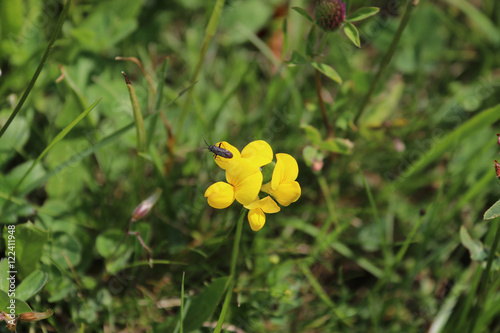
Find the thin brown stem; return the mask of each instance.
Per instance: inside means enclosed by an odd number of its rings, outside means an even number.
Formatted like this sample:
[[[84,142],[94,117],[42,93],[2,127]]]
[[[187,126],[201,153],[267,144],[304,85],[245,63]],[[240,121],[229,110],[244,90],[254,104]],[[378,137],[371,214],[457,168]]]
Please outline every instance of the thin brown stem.
[[[379,67],[374,79],[372,81],[368,92],[365,96],[355,116],[353,121],[354,125],[358,126],[358,122],[361,117],[373,94],[377,85],[394,54],[403,32],[407,25],[411,16],[412,11],[418,4],[418,0],[409,0],[404,14],[401,20],[396,33],[393,38],[388,50],[384,56]]]
[[[322,89],[321,75],[320,71],[316,69],[315,71],[316,91],[317,89],[318,100],[323,119],[324,124],[327,131],[327,137],[329,138],[333,138],[334,136],[334,131],[328,120],[326,112],[326,108],[324,102],[321,91]]]

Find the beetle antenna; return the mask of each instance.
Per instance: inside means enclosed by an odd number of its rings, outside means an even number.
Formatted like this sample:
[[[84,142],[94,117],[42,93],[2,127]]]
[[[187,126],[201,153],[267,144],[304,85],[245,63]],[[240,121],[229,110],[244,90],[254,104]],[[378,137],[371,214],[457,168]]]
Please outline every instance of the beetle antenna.
[[[207,146],[209,146],[209,145],[205,139],[203,135],[202,133],[202,135],[203,139]]]

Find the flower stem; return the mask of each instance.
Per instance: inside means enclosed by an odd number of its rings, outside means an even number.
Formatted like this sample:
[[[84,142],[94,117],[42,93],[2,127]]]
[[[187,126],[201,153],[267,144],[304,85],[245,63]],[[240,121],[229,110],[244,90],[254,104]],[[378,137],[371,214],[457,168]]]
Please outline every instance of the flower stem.
[[[371,97],[380,78],[387,67],[395,52],[397,45],[406,26],[409,21],[412,11],[417,4],[414,0],[409,0],[404,14],[397,31],[395,34],[387,52],[382,60],[378,70],[374,79],[371,84],[368,92],[364,98],[353,121],[354,124],[356,125]]]
[[[246,211],[243,207],[237,222],[236,231],[233,247],[230,270],[230,279],[228,282],[228,287],[226,295],[222,309],[216,326],[213,332],[216,333],[220,333],[222,328],[223,323],[228,310],[234,286],[236,283],[236,265],[238,256],[239,248],[239,244],[241,239],[242,229],[243,222]]]

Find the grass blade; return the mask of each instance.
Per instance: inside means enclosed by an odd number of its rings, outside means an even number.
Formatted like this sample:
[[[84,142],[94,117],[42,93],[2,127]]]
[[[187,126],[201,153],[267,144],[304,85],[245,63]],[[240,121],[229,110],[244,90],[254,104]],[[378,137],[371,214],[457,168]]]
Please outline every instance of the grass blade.
[[[137,148],[138,154],[144,154],[146,150],[146,132],[143,118],[142,114],[135,91],[130,81],[124,72],[122,71],[129,93],[131,103],[134,117],[136,130],[137,134]]]
[[[420,172],[431,163],[458,144],[461,141],[476,133],[484,128],[494,123],[500,119],[500,103],[498,105],[482,112],[458,127],[449,134],[439,143],[435,145],[421,158],[404,172],[396,181],[397,183],[402,184],[406,183],[414,176]]]
[[[32,164],[28,170],[24,174],[18,182],[14,187],[9,197],[9,198],[15,195],[17,190],[24,180],[29,174],[33,169],[37,163],[39,163],[41,159],[45,156],[52,147],[63,139],[82,119],[99,103],[101,99],[100,99],[95,102],[89,107],[85,110],[77,117],[56,136],[42,152]],[[3,208],[5,208],[5,204],[10,201],[8,199],[5,203]]]

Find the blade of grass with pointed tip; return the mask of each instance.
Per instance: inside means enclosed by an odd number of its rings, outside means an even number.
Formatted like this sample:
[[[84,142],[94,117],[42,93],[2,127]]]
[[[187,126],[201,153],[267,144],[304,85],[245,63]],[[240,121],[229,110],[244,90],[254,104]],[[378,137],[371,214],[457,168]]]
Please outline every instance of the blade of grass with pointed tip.
[[[126,76],[124,72],[121,73],[125,76],[125,79],[130,98],[131,103],[134,117],[137,136],[137,149],[138,153],[145,153],[146,149],[146,132],[143,118],[141,109],[138,102],[136,93],[134,88],[129,80]]]

